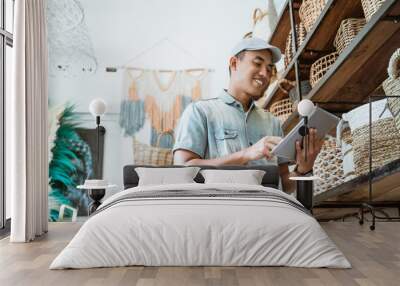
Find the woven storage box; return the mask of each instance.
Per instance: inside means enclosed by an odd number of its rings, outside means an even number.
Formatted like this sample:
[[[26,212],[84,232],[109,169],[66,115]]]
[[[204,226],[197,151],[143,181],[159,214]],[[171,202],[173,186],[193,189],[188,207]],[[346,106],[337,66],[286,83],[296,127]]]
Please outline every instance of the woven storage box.
[[[350,18],[342,21],[338,30],[336,36],[334,40],[334,45],[339,54],[346,48],[358,33],[365,25],[366,21],[364,18],[359,19],[357,18]]]
[[[159,147],[161,137],[165,133],[158,135],[156,146],[152,146],[147,144],[142,143],[133,138],[133,146],[134,164],[139,165],[145,165],[164,166],[173,164],[173,158],[172,149]]]
[[[290,31],[286,40],[285,53],[284,63],[286,68],[292,60],[296,51],[295,50],[293,46],[292,35],[292,31]],[[297,24],[296,26],[297,46],[298,47],[303,43],[306,36],[307,32],[305,29],[304,25],[301,21],[298,26]]]
[[[387,118],[379,120],[372,123],[372,170],[385,165],[399,158],[400,158],[400,135],[396,129],[393,118]],[[354,156],[355,173],[358,175],[368,174],[369,170],[369,125],[364,126],[356,129],[352,132]]]
[[[389,62],[388,72],[389,76],[382,84],[386,95],[392,96],[396,96],[399,98],[388,98],[388,102],[389,108],[391,112],[394,117],[396,126],[398,131],[400,132],[400,49],[398,49],[392,56]]]
[[[325,74],[329,69],[330,67],[336,60],[339,55],[337,52],[334,52],[322,57],[313,63],[310,70],[310,83],[313,88],[317,83]]]
[[[321,180],[315,181],[314,188],[314,194],[318,194],[326,191],[344,182],[344,175],[343,168],[342,153],[341,148],[337,147],[335,138],[331,136],[328,136],[323,145],[320,152],[317,157],[314,164],[313,171],[314,175],[319,177]]]
[[[326,3],[326,0],[304,0],[299,10],[299,15],[301,20],[304,24],[304,26],[307,32],[309,32],[318,18],[320,14],[324,8]]]
[[[293,110],[293,105],[290,99],[289,98],[285,98],[287,99],[280,100],[272,104],[270,108],[270,112],[275,116],[282,122],[286,121],[286,120],[291,114]]]
[[[378,10],[385,1],[386,0],[361,0],[362,7],[364,12],[365,16],[367,22],[371,19],[372,15]]]

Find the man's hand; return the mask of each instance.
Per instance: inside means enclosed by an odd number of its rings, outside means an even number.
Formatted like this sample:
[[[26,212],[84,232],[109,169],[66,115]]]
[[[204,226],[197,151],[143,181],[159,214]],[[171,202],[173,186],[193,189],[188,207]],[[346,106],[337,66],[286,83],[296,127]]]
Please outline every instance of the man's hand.
[[[244,157],[245,157],[247,161],[251,161],[260,159],[265,157],[265,158],[269,160],[274,156],[271,154],[271,150],[283,139],[281,137],[271,136],[266,136],[261,139],[255,144],[243,150],[244,152]]]
[[[305,161],[305,149],[301,149],[301,144],[298,140],[296,143],[296,157],[297,171],[302,174],[310,172],[313,168],[314,162],[316,158],[319,153],[325,140],[317,138],[316,133],[317,135],[317,130],[314,128],[309,128],[308,143],[307,161]]]

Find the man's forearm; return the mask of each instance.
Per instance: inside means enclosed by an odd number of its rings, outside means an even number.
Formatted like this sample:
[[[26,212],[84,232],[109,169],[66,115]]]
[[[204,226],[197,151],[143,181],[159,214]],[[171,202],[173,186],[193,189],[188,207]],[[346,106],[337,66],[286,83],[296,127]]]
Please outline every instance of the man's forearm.
[[[246,165],[249,161],[246,157],[243,150],[222,157],[210,159],[204,159],[198,158],[190,159],[183,164],[188,165],[213,165],[217,166],[226,165]]]

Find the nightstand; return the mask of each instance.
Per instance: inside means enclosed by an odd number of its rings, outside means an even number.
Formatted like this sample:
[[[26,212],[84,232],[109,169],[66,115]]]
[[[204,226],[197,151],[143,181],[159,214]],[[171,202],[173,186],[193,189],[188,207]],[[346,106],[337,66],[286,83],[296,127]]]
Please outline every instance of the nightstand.
[[[101,198],[102,200],[105,195],[106,191],[106,189],[114,187],[116,187],[117,186],[113,184],[109,184],[104,180],[86,180],[84,185],[80,185],[76,187],[79,189],[84,189],[88,190],[88,195],[92,200],[92,201],[89,205],[89,215],[90,215],[97,210],[96,209],[101,205]]]
[[[291,177],[288,179],[296,181],[296,197],[298,201],[302,203],[304,207],[311,211],[313,206],[313,182],[316,180],[320,180],[320,178],[316,176],[301,176],[297,177]]]

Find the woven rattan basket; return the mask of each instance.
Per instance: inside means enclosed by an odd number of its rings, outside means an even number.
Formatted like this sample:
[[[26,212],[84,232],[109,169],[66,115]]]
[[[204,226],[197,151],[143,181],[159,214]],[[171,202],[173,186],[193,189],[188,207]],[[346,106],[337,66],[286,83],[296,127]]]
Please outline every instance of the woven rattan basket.
[[[334,40],[334,45],[336,48],[338,53],[340,54],[350,43],[358,33],[365,25],[366,21],[364,18],[349,18],[342,21],[338,30],[336,36]]]
[[[309,32],[318,18],[320,14],[324,8],[326,3],[326,0],[304,0],[299,10],[299,15],[301,20],[304,24],[306,31]]]
[[[388,72],[389,76],[382,84],[386,95],[396,96],[399,98],[388,98],[389,108],[391,112],[395,119],[395,125],[400,133],[400,49],[398,49],[392,56],[389,62]]]
[[[286,120],[291,114],[293,110],[293,106],[292,102],[289,98],[285,98],[285,99],[277,101],[271,105],[270,110],[271,113],[275,116],[282,122],[286,121]]]
[[[145,165],[164,166],[173,164],[173,160],[172,149],[159,147],[161,136],[168,134],[173,134],[168,132],[166,133],[160,134],[157,140],[156,146],[153,146],[146,144],[140,142],[133,137],[133,144],[134,164],[139,165]]]
[[[399,158],[400,158],[400,135],[396,129],[393,118],[384,118],[376,121],[372,123],[372,170],[385,165]],[[355,170],[356,175],[362,175],[369,172],[369,125],[364,126],[356,129],[352,132]]]
[[[333,136],[328,136],[323,145],[320,152],[317,157],[314,164],[313,171],[314,175],[319,177],[321,180],[316,180],[314,187],[314,194],[318,194],[326,191],[344,182],[345,177],[344,176],[343,168],[342,153],[340,148],[336,146],[336,140]]]
[[[294,56],[295,52],[295,50],[293,46],[292,35],[292,31],[290,31],[287,38],[286,42],[285,51],[285,56],[284,60],[285,68],[287,68],[287,67],[292,60]],[[305,29],[304,25],[301,21],[298,26],[297,24],[296,26],[297,46],[298,47],[303,43],[306,36],[307,32]]]
[[[361,0],[362,7],[364,12],[365,16],[367,22],[371,19],[372,15],[378,10],[385,1],[386,0]]]
[[[336,60],[339,55],[337,52],[334,52],[322,57],[313,63],[310,70],[310,83],[313,88],[317,83],[325,74],[329,69],[330,67]]]

